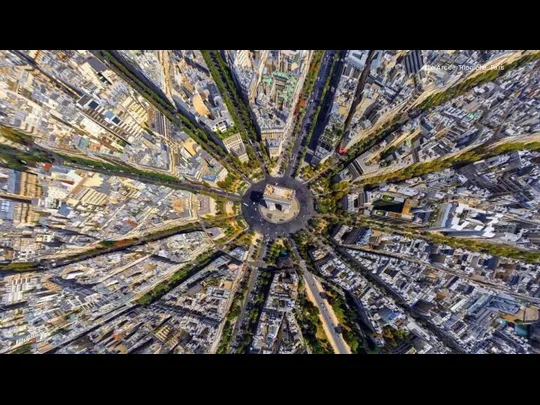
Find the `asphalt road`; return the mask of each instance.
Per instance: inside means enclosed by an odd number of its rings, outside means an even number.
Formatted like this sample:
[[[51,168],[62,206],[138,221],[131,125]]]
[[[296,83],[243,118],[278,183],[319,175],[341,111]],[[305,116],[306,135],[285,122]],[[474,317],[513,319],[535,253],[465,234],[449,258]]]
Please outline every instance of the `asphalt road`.
[[[249,102],[243,98],[242,94],[243,93],[234,88],[230,88],[226,77],[219,63],[217,55],[213,52],[209,52],[210,61],[215,69],[218,73],[230,100],[247,134],[249,134],[249,130],[250,124],[249,120],[246,120],[239,105],[236,102],[235,94],[238,95],[240,102],[244,105],[250,116],[250,118],[256,126],[256,120],[253,112],[249,106]],[[264,161],[263,153],[258,142],[252,139],[247,135],[248,141],[255,153],[256,158],[262,169],[265,176],[268,174]]]
[[[362,99],[362,96],[366,81],[370,74],[371,64],[376,52],[375,50],[370,50],[366,59],[365,65],[360,76],[355,92],[354,98],[345,122],[344,129],[344,135],[347,130],[356,110]]]
[[[149,177],[141,176],[123,171],[117,171],[101,168],[96,166],[87,167],[87,166],[70,163],[69,166],[78,167],[111,176],[116,176],[126,178],[131,178],[148,184],[163,185],[173,188],[185,190],[197,193],[202,192],[213,193],[213,194],[227,198],[233,201],[239,201],[242,197],[238,194],[227,192],[222,190],[204,186],[205,185],[190,182],[186,180],[185,182],[180,181],[176,182],[170,182],[166,180],[156,179]]]
[[[335,315],[329,304],[321,297],[320,293],[323,292],[314,276],[308,271],[304,271],[304,278],[307,287],[311,293],[311,297],[313,297],[322,317],[324,329],[337,355],[338,354],[351,354],[350,348],[348,346],[341,335],[336,330],[337,325]]]
[[[328,302],[321,297],[322,287],[312,274],[310,273],[298,252],[295,242],[290,238],[289,238],[295,255],[302,268],[304,280],[309,291],[308,292],[309,297],[312,297],[319,310],[321,316],[324,330],[336,354],[351,354],[350,349],[341,334],[336,331],[337,323],[337,318]]]
[[[195,193],[202,192],[212,193],[234,201],[240,201],[242,197],[238,194],[208,187],[198,183],[194,183],[187,180],[183,181],[179,179],[173,182],[162,179],[155,178],[119,170],[112,170],[97,166],[97,164],[106,161],[115,164],[119,164],[115,160],[109,159],[96,160],[96,165],[84,165],[75,163],[67,163],[62,156],[72,156],[78,158],[83,158],[89,160],[95,159],[90,156],[83,155],[79,153],[73,153],[57,148],[51,147],[45,148],[35,143],[32,147],[37,150],[47,153],[52,160],[54,164],[78,168],[111,176],[115,176],[134,179],[145,183],[152,184],[190,191]],[[134,168],[151,172],[154,170],[151,169],[141,167],[134,165]],[[18,158],[17,152],[3,151]],[[158,173],[160,171],[155,170],[153,172]]]
[[[262,234],[266,238],[274,238],[287,235],[298,231],[303,228],[307,227],[309,219],[315,215],[314,203],[312,194],[306,186],[292,178],[288,177],[268,177],[264,180],[251,186],[243,196],[241,205],[243,217],[252,229]],[[280,224],[273,224],[265,220],[260,213],[258,207],[263,198],[264,189],[267,183],[274,184],[296,190],[296,197],[300,204],[300,212],[294,219],[286,223]]]
[[[311,93],[308,98],[306,111],[304,113],[303,120],[300,128],[300,132],[297,136],[291,153],[291,157],[284,176],[289,178],[297,164],[302,162],[297,162],[298,153],[309,130],[313,124],[312,123],[317,106],[319,103],[324,85],[335,51],[327,50],[324,54],[319,69],[318,74],[312,89]]]
[[[327,61],[326,70],[317,85],[316,89],[317,99],[321,104],[321,109],[317,121],[311,124],[316,125],[308,148],[312,151],[315,150],[320,136],[326,126],[329,109],[331,108],[344,67],[344,62],[346,54],[346,51],[340,50],[339,53],[338,59],[336,66],[330,79],[330,86],[325,96],[324,100],[320,100],[331,67],[333,62],[334,55]]]
[[[298,164],[302,163],[298,161],[299,153],[303,148],[304,141],[313,124],[314,126],[313,119],[318,105],[319,105],[327,75],[329,74],[333,59],[336,51],[328,50],[325,53],[322,59],[317,78],[307,102],[307,106],[300,129],[299,135],[297,134],[293,148],[290,157],[291,155],[284,177],[290,177]]]
[[[251,272],[249,276],[248,284],[248,288],[244,299],[242,303],[241,312],[236,321],[230,342],[230,347],[234,347],[239,339],[238,335],[240,331],[241,327],[244,323],[244,319],[246,312],[247,305],[252,291],[255,286],[255,284],[258,274],[257,268],[251,268]]]

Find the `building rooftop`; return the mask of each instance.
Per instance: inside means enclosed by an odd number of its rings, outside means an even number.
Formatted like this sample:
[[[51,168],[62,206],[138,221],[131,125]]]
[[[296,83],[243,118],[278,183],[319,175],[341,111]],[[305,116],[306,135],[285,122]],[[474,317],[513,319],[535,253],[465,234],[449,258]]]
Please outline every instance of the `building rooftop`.
[[[293,199],[295,194],[295,190],[267,184],[265,188],[264,195],[265,198],[269,198],[271,199],[278,200],[286,202],[291,202]]]

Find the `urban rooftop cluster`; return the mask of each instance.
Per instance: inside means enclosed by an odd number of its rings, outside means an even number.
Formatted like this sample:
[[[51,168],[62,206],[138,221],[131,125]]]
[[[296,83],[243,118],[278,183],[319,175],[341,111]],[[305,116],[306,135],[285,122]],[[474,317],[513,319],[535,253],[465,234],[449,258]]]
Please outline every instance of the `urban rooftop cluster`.
[[[540,354],[540,50],[1,50],[0,55],[0,353],[119,354]]]

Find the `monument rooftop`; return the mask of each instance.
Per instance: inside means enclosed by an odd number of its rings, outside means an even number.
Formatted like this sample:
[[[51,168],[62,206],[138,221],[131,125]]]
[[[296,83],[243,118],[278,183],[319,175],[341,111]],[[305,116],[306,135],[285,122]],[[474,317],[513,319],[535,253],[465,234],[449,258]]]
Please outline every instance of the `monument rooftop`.
[[[264,197],[269,198],[273,200],[286,202],[291,203],[293,199],[295,194],[295,190],[270,184],[267,184],[264,191]]]

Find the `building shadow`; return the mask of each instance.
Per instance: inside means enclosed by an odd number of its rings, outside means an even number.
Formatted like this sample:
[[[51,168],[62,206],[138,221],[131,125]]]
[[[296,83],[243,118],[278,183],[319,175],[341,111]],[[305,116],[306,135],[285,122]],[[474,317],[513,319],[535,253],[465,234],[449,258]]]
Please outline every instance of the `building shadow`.
[[[263,196],[263,192],[257,191],[252,191],[250,195],[250,200],[256,203],[260,203],[259,204],[264,202]]]

